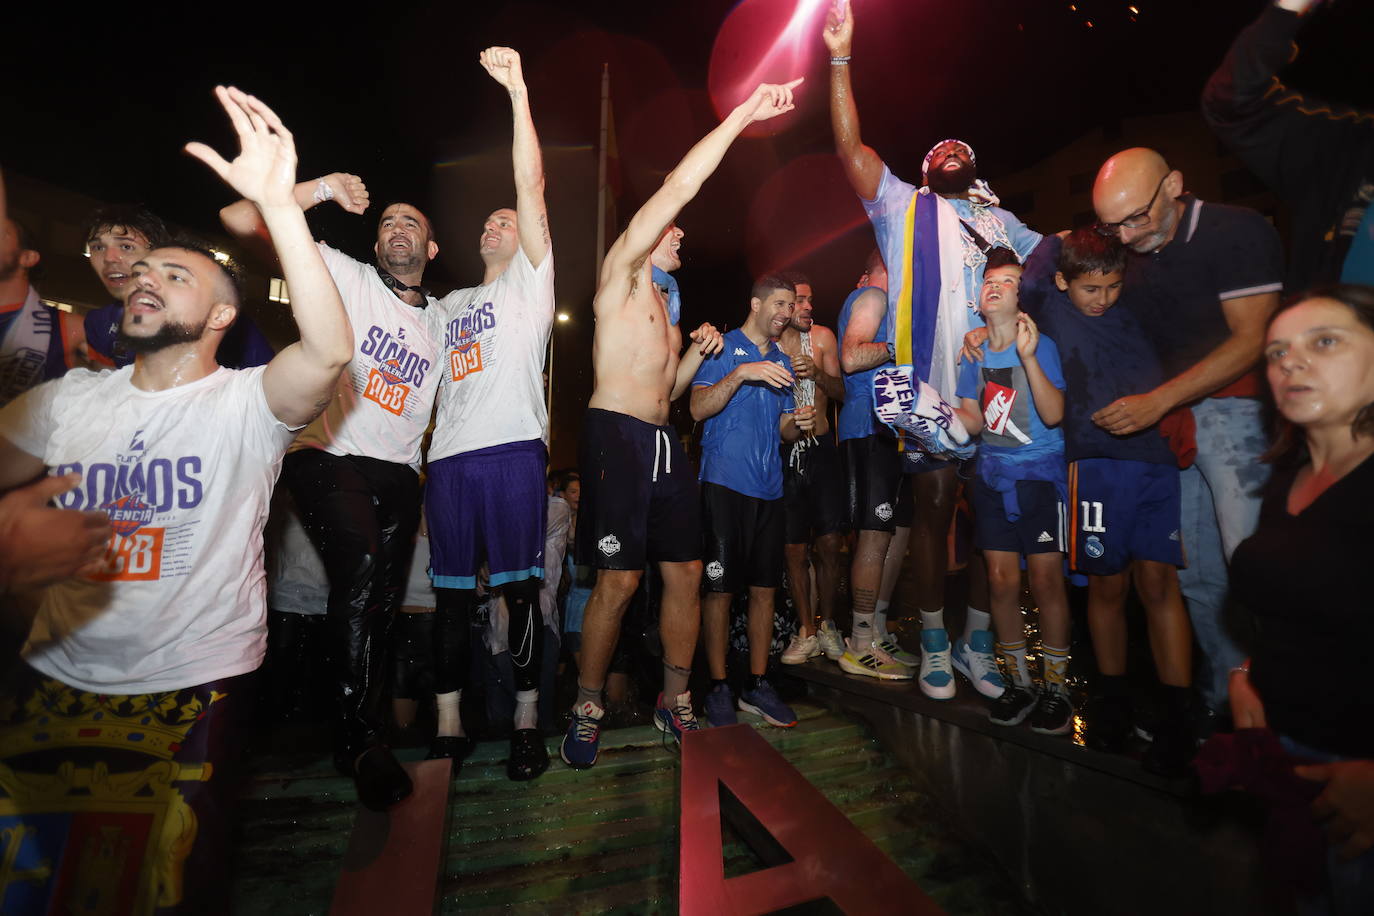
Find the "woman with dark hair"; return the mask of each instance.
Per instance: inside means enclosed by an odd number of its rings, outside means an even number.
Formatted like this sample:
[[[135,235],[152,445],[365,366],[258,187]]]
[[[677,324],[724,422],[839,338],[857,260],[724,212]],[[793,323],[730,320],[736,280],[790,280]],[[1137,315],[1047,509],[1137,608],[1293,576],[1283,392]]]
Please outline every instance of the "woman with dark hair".
[[[1264,358],[1280,419],[1280,433],[1268,456],[1275,464],[1256,533],[1238,547],[1231,564],[1232,592],[1253,615],[1256,626],[1252,659],[1231,672],[1231,707],[1237,728],[1269,728],[1279,736],[1300,777],[1324,784],[1312,807],[1329,839],[1326,891],[1300,902],[1304,913],[1374,913],[1374,703],[1368,689],[1369,658],[1374,645],[1374,612],[1368,590],[1369,566],[1374,554],[1374,370],[1374,287],[1337,284],[1305,294],[1277,312],[1270,320]]]

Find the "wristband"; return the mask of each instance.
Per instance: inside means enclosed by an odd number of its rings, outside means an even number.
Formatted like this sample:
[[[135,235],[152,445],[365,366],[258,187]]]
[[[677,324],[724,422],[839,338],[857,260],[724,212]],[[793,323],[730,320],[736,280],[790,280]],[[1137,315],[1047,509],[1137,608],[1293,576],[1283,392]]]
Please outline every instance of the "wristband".
[[[322,203],[334,199],[335,194],[332,188],[324,178],[320,178],[313,194],[313,200],[317,203]]]
[[[833,65],[847,65],[851,59],[851,55],[846,55],[842,56],[832,56],[829,62]]]
[[[1241,673],[1248,675],[1250,670],[1249,661],[1247,660],[1240,665],[1230,668],[1230,674]]]

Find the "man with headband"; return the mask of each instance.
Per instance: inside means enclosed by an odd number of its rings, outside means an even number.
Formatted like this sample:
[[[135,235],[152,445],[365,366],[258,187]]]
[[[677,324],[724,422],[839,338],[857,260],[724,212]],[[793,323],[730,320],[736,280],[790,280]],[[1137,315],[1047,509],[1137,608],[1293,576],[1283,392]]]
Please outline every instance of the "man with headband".
[[[691,344],[682,353],[681,301],[671,272],[681,265],[678,251],[685,233],[672,222],[717,167],[731,144],[748,125],[790,111],[796,81],[782,86],[761,85],[716,128],[691,149],[634,217],[606,254],[593,305],[597,323],[593,347],[595,385],[580,442],[581,499],[576,545],[579,565],[596,565],[599,576],[584,613],[581,662],[573,720],[560,748],[563,761],[577,769],[591,767],[597,758],[604,685],[624,614],[649,560],[657,560],[663,580],[660,626],[664,657],[664,687],[654,711],[655,726],[679,739],[698,727],[687,685],[700,626],[701,537],[698,487],[678,434],[668,422],[670,402],[686,392],[704,356],[721,351],[721,334],[708,323],[690,333]]]
[[[389,628],[403,593],[420,512],[419,468],[422,437],[429,420],[437,383],[438,347],[425,322],[425,309],[436,304],[420,284],[426,263],[438,254],[429,219],[411,204],[395,203],[383,210],[377,229],[374,264],[362,263],[320,241],[316,245],[343,299],[353,329],[354,355],[319,417],[297,438],[284,462],[281,478],[290,491],[306,530],[323,560],[330,584],[328,604],[333,682],[338,705],[335,732],[335,766],[356,781],[359,800],[372,809],[383,809],[411,794],[411,780],[383,742],[386,726],[384,664]],[[295,185],[294,199],[303,210],[331,200],[350,213],[362,214],[370,203],[367,188],[355,175],[334,174]],[[223,224],[238,237],[263,239],[267,233],[256,205],[241,200],[220,211]]]
[[[961,140],[944,140],[929,151],[922,164],[922,188],[897,179],[876,152],[862,143],[850,74],[854,24],[849,0],[835,0],[822,34],[830,55],[830,105],[837,152],[849,182],[860,197],[872,223],[889,277],[887,303],[874,296],[854,310],[841,343],[842,365],[847,374],[895,364],[911,368],[912,382],[925,381],[948,403],[956,403],[957,366],[965,332],[983,323],[976,310],[987,251],[996,246],[1012,249],[1023,261],[1042,238],[997,204],[997,198],[978,176],[973,148]],[[954,696],[951,650],[960,652],[959,666],[978,684],[996,667],[991,653],[971,649],[991,645],[989,615],[970,608],[963,638],[952,648],[944,624],[943,595],[947,558],[947,535],[954,511],[958,481],[953,464],[918,451],[907,452],[916,515],[911,537],[922,622],[920,687],[927,696],[944,700]],[[869,435],[849,440],[847,456],[850,477],[863,481],[871,504],[853,505],[860,534],[851,575],[854,603],[854,650],[863,650],[880,635],[871,631],[883,560],[894,527],[893,512],[902,465],[895,439],[875,418]]]

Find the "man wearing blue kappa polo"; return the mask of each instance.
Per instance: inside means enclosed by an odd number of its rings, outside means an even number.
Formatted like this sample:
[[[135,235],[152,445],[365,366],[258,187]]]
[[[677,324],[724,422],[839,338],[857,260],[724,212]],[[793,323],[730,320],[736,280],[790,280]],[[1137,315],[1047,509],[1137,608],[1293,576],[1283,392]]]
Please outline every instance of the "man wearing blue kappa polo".
[[[749,587],[750,682],[740,697],[739,708],[759,715],[771,724],[787,728],[796,724],[795,714],[783,703],[765,677],[773,623],[773,604],[783,565],[783,472],[777,440],[793,441],[815,429],[814,408],[794,406],[789,359],[775,343],[790,322],[796,301],[793,284],[769,274],[756,281],[751,294],[750,314],[741,327],[724,335],[722,350],[702,363],[694,379],[690,406],[694,420],[704,421],[701,464],[704,579],[706,594],[702,602],[703,628],[713,687],[704,705],[711,726],[733,724],[736,718],[725,666],[729,613],[734,594],[742,587]]]

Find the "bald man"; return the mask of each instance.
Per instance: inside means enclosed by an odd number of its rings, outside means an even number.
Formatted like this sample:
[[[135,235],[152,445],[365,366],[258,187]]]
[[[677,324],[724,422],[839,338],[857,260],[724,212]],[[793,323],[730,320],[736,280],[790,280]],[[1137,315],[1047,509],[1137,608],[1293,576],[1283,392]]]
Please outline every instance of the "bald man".
[[[1117,399],[1093,415],[1094,423],[1118,436],[1149,428],[1176,407],[1190,406],[1196,421],[1197,457],[1182,475],[1182,538],[1188,564],[1179,577],[1204,660],[1199,684],[1204,699],[1213,713],[1226,710],[1228,671],[1245,658],[1223,620],[1229,556],[1255,526],[1267,469],[1259,460],[1266,446],[1257,366],[1267,319],[1277,306],[1282,285],[1282,253],[1276,231],[1254,210],[1207,203],[1184,191],[1184,177],[1153,150],[1135,147],[1112,156],[1100,169],[1092,192],[1100,233],[1118,237],[1133,253],[1120,303],[1133,312],[1157,349],[1167,380],[1152,390]]]

